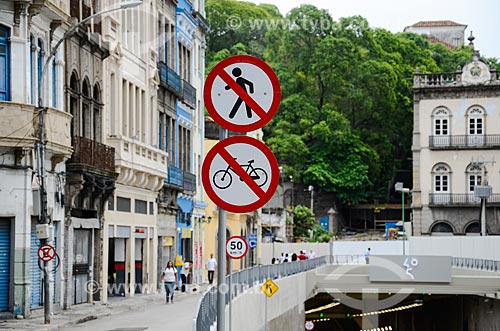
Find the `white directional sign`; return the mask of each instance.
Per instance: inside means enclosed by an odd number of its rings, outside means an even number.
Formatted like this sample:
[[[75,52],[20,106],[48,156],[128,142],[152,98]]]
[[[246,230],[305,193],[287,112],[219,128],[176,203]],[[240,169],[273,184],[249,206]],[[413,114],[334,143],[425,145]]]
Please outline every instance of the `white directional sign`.
[[[238,236],[233,236],[229,238],[228,238],[226,242],[226,255],[231,258],[234,259],[240,259],[244,257],[248,251],[248,244],[244,237]]]

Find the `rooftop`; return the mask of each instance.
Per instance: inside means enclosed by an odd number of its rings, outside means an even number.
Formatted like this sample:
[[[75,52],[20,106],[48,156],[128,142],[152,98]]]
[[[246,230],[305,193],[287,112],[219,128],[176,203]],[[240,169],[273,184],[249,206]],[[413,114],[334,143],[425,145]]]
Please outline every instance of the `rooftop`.
[[[461,26],[466,27],[467,25],[462,24],[449,20],[442,20],[438,21],[421,21],[414,24],[408,27],[436,27],[455,26]]]

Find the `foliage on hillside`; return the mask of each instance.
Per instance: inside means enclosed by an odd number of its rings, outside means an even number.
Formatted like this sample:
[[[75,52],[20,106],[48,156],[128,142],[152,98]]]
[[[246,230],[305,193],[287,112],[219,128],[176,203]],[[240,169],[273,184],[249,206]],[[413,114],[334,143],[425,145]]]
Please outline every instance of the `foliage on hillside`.
[[[207,72],[217,63],[228,56],[239,54],[249,54],[263,59],[273,67],[280,80],[282,91],[281,108],[270,124],[264,128],[264,139],[273,151],[287,175],[292,175],[300,182],[313,185],[327,192],[334,192],[341,203],[348,204],[377,200],[387,202],[396,171],[404,168],[410,170],[413,107],[411,90],[415,68],[424,73],[454,71],[471,59],[472,51],[468,46],[452,51],[441,45],[429,43],[424,36],[406,33],[393,34],[383,29],[371,28],[366,20],[359,16],[349,17],[334,21],[327,11],[306,4],[291,10],[284,18],[273,5],[261,5],[231,0],[207,0],[207,16],[212,28],[208,37]],[[498,66],[496,60],[488,59],[489,63]]]

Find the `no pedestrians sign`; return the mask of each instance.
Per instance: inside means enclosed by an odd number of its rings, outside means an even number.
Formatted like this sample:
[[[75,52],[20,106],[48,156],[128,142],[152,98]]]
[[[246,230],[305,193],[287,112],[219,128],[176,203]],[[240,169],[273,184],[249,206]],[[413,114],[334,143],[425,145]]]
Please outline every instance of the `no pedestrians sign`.
[[[240,55],[227,58],[216,65],[209,74],[205,82],[204,97],[206,107],[212,118],[223,127],[234,132],[248,132],[261,128],[271,120],[279,108],[281,93],[279,81],[273,70],[264,61],[251,56]]]

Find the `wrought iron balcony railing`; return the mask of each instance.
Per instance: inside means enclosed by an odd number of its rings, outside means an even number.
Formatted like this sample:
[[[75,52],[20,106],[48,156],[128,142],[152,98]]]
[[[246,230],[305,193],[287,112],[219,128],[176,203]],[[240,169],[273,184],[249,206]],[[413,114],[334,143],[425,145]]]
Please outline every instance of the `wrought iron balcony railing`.
[[[184,172],[184,178],[183,176],[184,181],[183,185],[184,191],[195,192],[196,192],[196,175],[188,172]]]
[[[500,135],[441,135],[437,136],[429,136],[429,147],[432,149],[481,149],[500,148]]]
[[[180,76],[164,62],[159,62],[158,65],[160,79],[160,83],[165,87],[175,94],[179,99],[182,95],[181,83]]]
[[[75,136],[73,139],[73,147],[74,151],[70,159],[69,163],[76,163],[83,164],[110,171],[115,173],[115,150],[114,148],[84,137]]]
[[[183,187],[183,173],[182,169],[173,166],[169,166],[167,172],[167,178],[165,178],[165,183],[176,186],[181,187]]]
[[[182,82],[182,97],[184,102],[193,109],[196,108],[196,90],[190,83],[183,79]]]
[[[429,193],[429,205],[432,206],[479,206],[481,199],[476,197],[474,193],[462,194],[440,193]],[[500,194],[493,194],[487,201],[487,205],[500,205]]]

